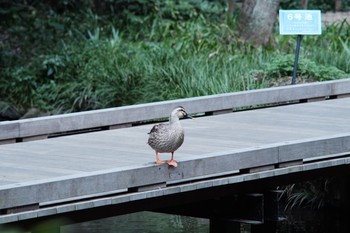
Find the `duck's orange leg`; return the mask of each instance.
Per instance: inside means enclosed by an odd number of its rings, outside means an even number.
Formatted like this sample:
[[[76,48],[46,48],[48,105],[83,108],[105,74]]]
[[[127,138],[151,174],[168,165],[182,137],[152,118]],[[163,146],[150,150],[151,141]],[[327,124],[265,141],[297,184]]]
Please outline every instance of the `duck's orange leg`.
[[[158,164],[158,165],[166,163],[166,161],[162,160],[159,159],[159,153],[160,152],[156,151],[156,164]]]
[[[167,164],[171,166],[176,167],[178,166],[177,161],[174,160],[174,152],[172,152],[172,156],[170,161],[167,161]]]

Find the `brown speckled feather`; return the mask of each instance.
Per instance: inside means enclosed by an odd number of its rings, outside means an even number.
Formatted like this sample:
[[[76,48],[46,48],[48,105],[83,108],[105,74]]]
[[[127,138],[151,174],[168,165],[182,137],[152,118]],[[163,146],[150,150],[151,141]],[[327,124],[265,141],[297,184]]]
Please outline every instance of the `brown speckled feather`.
[[[179,117],[189,117],[185,111],[182,107],[176,107],[171,113],[170,118],[168,123],[163,123],[155,125],[151,130],[149,134],[148,144],[156,151],[162,153],[170,153],[175,151],[183,144],[184,140],[184,131],[179,121]]]

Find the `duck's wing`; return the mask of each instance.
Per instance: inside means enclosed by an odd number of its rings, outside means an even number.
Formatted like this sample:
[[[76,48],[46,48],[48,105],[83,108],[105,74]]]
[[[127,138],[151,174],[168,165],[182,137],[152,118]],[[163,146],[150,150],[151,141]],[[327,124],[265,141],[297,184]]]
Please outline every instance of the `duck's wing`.
[[[156,124],[158,125],[154,125],[148,134],[156,134],[167,129],[167,125],[165,124]]]

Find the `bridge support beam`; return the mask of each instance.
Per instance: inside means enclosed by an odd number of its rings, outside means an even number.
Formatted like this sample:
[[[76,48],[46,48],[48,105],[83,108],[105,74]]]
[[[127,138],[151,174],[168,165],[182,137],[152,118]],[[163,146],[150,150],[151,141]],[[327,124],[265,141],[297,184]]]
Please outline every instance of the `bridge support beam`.
[[[272,233],[277,231],[277,222],[275,221],[266,221],[262,224],[257,224],[251,225],[251,229],[250,233],[265,233],[270,232]]]
[[[224,219],[215,218],[211,218],[210,221],[210,233],[240,233],[240,223],[235,222],[230,220]]]
[[[250,228],[252,233],[267,232],[276,232],[276,223],[281,220],[279,209],[279,200],[280,190],[269,190],[259,193],[242,193],[224,196],[213,197],[207,200],[202,200],[194,203],[165,208],[156,210],[159,212],[196,217],[202,218],[206,218],[210,220],[210,233],[223,232],[240,233],[242,226],[246,225]]]

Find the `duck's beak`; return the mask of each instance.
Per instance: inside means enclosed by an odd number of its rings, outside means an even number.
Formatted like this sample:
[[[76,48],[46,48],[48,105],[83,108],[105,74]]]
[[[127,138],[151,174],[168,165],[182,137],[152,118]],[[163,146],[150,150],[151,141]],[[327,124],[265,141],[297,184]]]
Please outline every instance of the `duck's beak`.
[[[194,120],[196,119],[189,114],[185,114],[187,115],[183,118],[187,119],[191,119]]]

